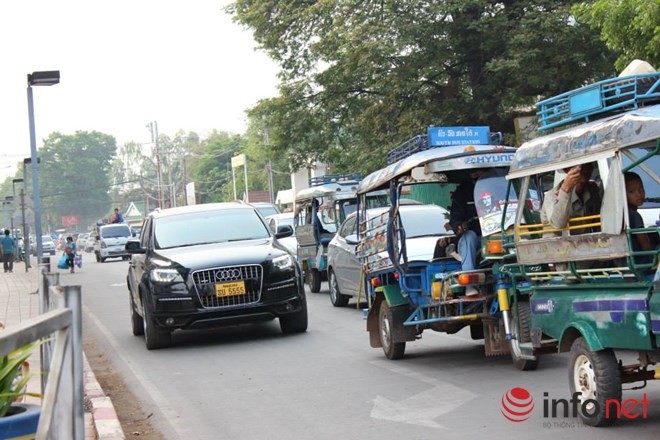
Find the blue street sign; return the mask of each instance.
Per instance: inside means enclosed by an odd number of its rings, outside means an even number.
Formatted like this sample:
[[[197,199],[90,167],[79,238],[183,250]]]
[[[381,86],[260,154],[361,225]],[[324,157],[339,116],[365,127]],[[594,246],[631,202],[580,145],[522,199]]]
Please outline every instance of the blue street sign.
[[[490,130],[488,126],[473,126],[471,127],[465,126],[463,127],[429,127],[427,132],[429,146],[470,145],[489,145]]]

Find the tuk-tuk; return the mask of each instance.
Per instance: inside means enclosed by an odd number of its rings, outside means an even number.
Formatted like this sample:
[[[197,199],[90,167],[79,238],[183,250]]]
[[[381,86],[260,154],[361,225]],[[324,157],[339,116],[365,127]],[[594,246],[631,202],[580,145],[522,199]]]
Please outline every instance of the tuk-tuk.
[[[294,221],[296,228],[296,236],[298,244],[297,257],[303,268],[306,282],[312,293],[319,293],[321,282],[327,280],[327,246],[334,236],[340,223],[352,212],[357,208],[355,191],[361,176],[357,174],[329,174],[313,178],[309,180],[310,187],[297,192],[295,203],[296,207]]]
[[[526,142],[517,150],[507,178],[510,182],[508,200],[514,200],[516,210],[513,229],[502,234],[499,269],[508,276],[508,294],[512,307],[512,317],[507,330],[516,366],[521,369],[535,369],[539,356],[545,353],[569,352],[569,384],[571,395],[579,398],[578,414],[586,425],[608,426],[621,416],[622,384],[641,382],[635,389],[644,387],[647,381],[660,378],[660,368],[654,366],[660,362],[660,273],[658,269],[660,230],[660,73],[611,79],[540,102],[541,129],[558,128],[562,130]],[[541,219],[553,197],[557,197],[568,172],[576,166],[593,171],[586,185],[591,197],[598,195],[602,201],[599,212],[571,218],[562,226]],[[643,185],[645,192],[637,201],[627,198],[627,192]],[[631,361],[614,350],[634,350],[638,361]],[[575,188],[567,196],[576,202],[587,203]]]
[[[456,234],[445,226],[448,218],[428,218],[424,220],[444,226],[429,238],[408,235],[413,229],[401,214],[404,197],[412,197],[425,203],[431,198],[450,200],[452,194],[462,183],[470,182],[477,170],[484,173],[474,185],[474,201],[477,205],[483,240],[499,232],[499,221],[491,222],[492,218],[500,218],[505,203],[491,189],[493,181],[499,181],[502,194],[506,191],[505,175],[515,152],[514,148],[492,143],[489,127],[430,127],[426,135],[416,136],[395,149],[388,155],[391,164],[363,179],[358,188],[358,244],[356,252],[361,262],[370,297],[367,324],[371,347],[382,348],[387,359],[398,359],[404,356],[406,343],[418,339],[426,329],[453,334],[469,325],[472,339],[485,339],[485,355],[500,355],[509,353],[502,325],[505,311],[497,296],[498,279],[494,276],[491,262],[480,257],[474,270],[463,270],[459,255],[438,244],[457,240]],[[371,191],[389,190],[391,207],[379,216],[370,211],[364,199]],[[478,290],[479,296],[468,295],[469,289]],[[417,186],[424,186],[426,191],[415,193]]]

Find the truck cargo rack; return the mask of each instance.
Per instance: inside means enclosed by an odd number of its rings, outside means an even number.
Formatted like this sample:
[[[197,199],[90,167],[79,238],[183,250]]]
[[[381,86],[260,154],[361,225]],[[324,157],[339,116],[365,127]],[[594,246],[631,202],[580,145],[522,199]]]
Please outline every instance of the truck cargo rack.
[[[362,177],[360,173],[344,173],[342,174],[325,174],[327,175],[313,177],[308,180],[310,186],[316,186],[333,183],[345,184],[352,183],[359,183]]]
[[[389,165],[418,152],[426,150],[429,148],[427,135],[417,135],[391,150],[386,156],[387,164]]]
[[[540,109],[537,113],[539,121],[539,130],[542,131],[576,122],[586,122],[611,115],[618,112],[636,109],[652,102],[660,102],[660,72],[655,72],[608,79],[573,90],[539,102],[535,105]]]

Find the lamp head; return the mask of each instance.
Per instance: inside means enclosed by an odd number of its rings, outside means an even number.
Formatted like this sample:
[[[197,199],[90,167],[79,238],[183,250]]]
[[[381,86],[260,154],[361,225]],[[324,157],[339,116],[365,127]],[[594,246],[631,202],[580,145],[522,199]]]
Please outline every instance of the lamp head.
[[[28,83],[29,86],[49,86],[54,85],[59,83],[60,79],[60,71],[39,71],[27,75]]]

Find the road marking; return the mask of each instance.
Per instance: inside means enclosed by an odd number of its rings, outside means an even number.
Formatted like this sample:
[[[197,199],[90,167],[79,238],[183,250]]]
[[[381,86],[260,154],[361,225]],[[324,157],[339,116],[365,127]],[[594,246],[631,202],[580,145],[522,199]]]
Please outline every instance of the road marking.
[[[434,428],[447,428],[433,420],[442,415],[451,412],[468,402],[477,397],[477,395],[467,390],[425,375],[402,366],[394,364],[390,361],[373,361],[369,363],[390,371],[395,374],[413,379],[429,385],[431,388],[397,402],[392,401],[380,395],[375,398],[371,414],[372,418],[392,421]]]
[[[124,287],[127,285],[124,283],[114,283],[116,284],[111,284],[110,287]]]

